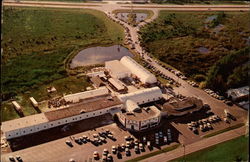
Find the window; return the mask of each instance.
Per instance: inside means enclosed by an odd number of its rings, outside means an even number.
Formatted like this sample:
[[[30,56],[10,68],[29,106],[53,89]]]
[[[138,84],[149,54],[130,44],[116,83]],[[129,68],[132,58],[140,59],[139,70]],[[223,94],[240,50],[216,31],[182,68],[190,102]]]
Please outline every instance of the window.
[[[83,117],[78,117],[81,119]]]
[[[102,113],[101,111],[100,114]]]
[[[88,117],[88,115],[85,116]]]
[[[92,114],[95,115],[95,113]]]
[[[18,133],[15,134],[18,135]]]
[[[22,132],[25,133],[25,131]]]
[[[53,126],[53,124],[50,125]]]
[[[67,122],[67,120],[64,121]]]
[[[43,127],[46,128],[46,126]]]
[[[57,123],[60,124],[60,122]]]
[[[32,131],[32,129],[29,130]]]

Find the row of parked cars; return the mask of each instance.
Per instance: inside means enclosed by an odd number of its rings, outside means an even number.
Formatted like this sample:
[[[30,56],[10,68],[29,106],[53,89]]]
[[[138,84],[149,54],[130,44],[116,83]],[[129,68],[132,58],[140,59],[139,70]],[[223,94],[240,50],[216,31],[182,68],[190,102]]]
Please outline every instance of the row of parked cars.
[[[199,86],[196,82],[188,80],[187,83],[194,87],[199,87]]]
[[[9,155],[9,161],[14,162],[18,161],[16,162],[22,162],[23,161],[21,157],[18,155],[15,156],[15,157],[11,155],[10,157]]]
[[[209,89],[204,89],[205,92],[211,96],[219,100],[223,100],[224,103],[230,106],[234,105],[233,104],[232,101],[225,99],[225,97],[218,94],[218,92],[214,92],[213,90]]]
[[[196,134],[198,134],[198,128],[203,132],[208,131],[213,129],[212,124],[213,123],[215,123],[221,121],[221,118],[217,115],[213,115],[208,118],[196,121],[193,121],[187,124],[189,129],[193,131]]]
[[[161,143],[159,142],[161,138],[162,140],[163,138],[163,142],[166,143],[167,143],[172,141],[172,137],[171,130],[169,129],[167,129],[167,133],[164,135],[162,131],[156,132],[155,135],[155,144],[159,145]]]
[[[91,139],[88,137],[89,136],[83,135],[79,137],[75,137],[74,140],[77,144],[81,144],[80,145],[85,143],[90,142],[97,146],[103,144],[103,143],[107,143],[106,138],[108,138],[112,140],[115,140],[115,137],[114,137],[112,132],[110,130],[106,130],[102,132],[100,132],[97,134],[93,134],[93,139]],[[71,147],[73,147],[73,143],[69,140],[65,140],[67,141],[65,143]]]

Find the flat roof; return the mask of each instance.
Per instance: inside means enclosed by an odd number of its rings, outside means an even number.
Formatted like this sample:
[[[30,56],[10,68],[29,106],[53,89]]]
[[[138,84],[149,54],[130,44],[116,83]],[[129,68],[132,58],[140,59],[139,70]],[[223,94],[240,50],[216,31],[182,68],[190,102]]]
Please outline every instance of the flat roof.
[[[45,115],[44,113],[39,113],[41,114],[37,114],[24,117],[16,119],[3,122],[2,121],[1,130],[4,132],[6,132],[22,128],[31,126],[36,125],[43,123],[45,123],[49,121]]]
[[[87,101],[89,102],[79,103],[75,104],[69,107],[64,108],[50,111],[44,113],[46,117],[47,117],[49,121],[52,121],[69,117],[82,114],[80,113],[83,112],[92,112],[98,110],[107,108],[113,106],[117,105],[121,105],[122,103],[117,97],[113,97],[109,96],[108,97],[100,98],[96,98],[98,99]]]
[[[182,115],[196,111],[198,111],[203,107],[203,103],[202,100],[198,99],[194,97],[189,97],[181,101],[177,101],[172,103],[168,102],[164,104],[162,110],[163,112],[167,112],[170,115]]]
[[[146,120],[159,116],[161,112],[160,113],[160,109],[159,111],[158,108],[154,106],[148,106],[150,107],[145,107],[141,108],[141,111],[133,112],[134,113],[127,112],[129,113],[123,113],[123,115],[127,118],[125,119],[136,121],[141,121]]]
[[[119,91],[119,90],[123,90],[125,88],[120,81],[112,78],[108,79],[109,82]]]

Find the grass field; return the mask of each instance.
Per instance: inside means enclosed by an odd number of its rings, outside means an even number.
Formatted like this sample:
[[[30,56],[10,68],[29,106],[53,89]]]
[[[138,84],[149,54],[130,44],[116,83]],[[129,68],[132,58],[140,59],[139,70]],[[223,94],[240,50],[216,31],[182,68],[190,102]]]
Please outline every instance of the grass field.
[[[142,32],[141,36],[143,44],[152,55],[158,59],[180,70],[193,79],[200,82],[205,80],[208,71],[212,65],[224,56],[230,53],[247,47],[247,39],[250,35],[249,23],[250,16],[249,12],[179,12],[161,11],[158,19],[152,23],[147,25],[141,30]],[[198,51],[201,46],[205,48],[209,51],[202,52]],[[217,18],[211,20],[212,16],[217,16]]]
[[[1,80],[2,90],[2,99],[5,101],[10,99],[12,97],[17,96],[17,99],[24,98],[28,91],[30,96],[35,96],[37,100],[39,100],[48,94],[43,93],[45,89],[48,85],[53,83],[58,84],[56,80],[62,81],[58,87],[58,93],[61,94],[68,91],[62,88],[64,83],[63,78],[72,84],[79,85],[84,88],[88,85],[86,79],[82,78],[81,84],[75,82],[76,80],[68,75],[64,65],[65,61],[70,55],[74,55],[74,51],[94,45],[109,45],[122,43],[124,37],[123,28],[106,17],[104,13],[95,10],[83,9],[61,9],[39,8],[4,7],[3,21],[4,20],[2,29],[3,37],[2,45],[3,49],[3,53],[1,62],[2,72]],[[16,117],[12,110],[8,109],[9,105],[4,101],[2,114],[4,120],[11,119]],[[31,110],[25,111],[25,115],[36,113]],[[80,88],[69,87],[76,91],[80,91]],[[22,104],[24,102],[20,100]]]
[[[248,137],[244,136],[241,136],[241,137],[222,143],[203,150],[190,154],[185,156],[185,161],[190,162],[195,162],[206,161],[213,162],[217,161],[224,162],[243,161],[247,161],[248,159],[248,141],[249,141]],[[176,161],[180,162],[184,162],[184,158],[183,157],[175,160],[172,160],[172,162],[176,162]]]

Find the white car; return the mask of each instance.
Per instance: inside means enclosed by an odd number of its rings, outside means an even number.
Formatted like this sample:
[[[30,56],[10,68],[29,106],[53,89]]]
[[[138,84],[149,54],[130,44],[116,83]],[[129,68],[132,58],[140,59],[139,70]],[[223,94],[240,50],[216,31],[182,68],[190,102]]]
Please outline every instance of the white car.
[[[147,146],[150,147],[151,147],[151,142],[149,141],[147,141]]]
[[[117,149],[116,146],[112,146],[112,153],[115,154]]]
[[[108,152],[107,148],[106,150],[105,148],[103,151],[103,156],[107,156]]]
[[[146,137],[144,136],[143,138],[143,142],[146,143]]]
[[[162,138],[163,136],[163,132],[161,130],[159,133],[159,137]]]
[[[97,160],[99,159],[99,153],[96,151],[94,151],[93,156],[94,159]]]
[[[142,143],[139,143],[139,148],[140,150],[144,150],[144,147]]]
[[[126,147],[125,152],[127,156],[130,155],[130,151],[128,147],[127,149]]]

